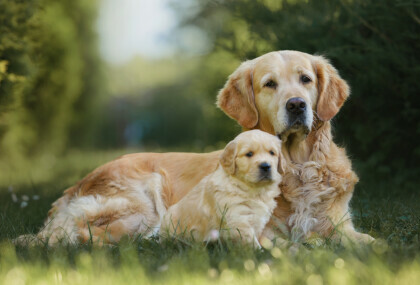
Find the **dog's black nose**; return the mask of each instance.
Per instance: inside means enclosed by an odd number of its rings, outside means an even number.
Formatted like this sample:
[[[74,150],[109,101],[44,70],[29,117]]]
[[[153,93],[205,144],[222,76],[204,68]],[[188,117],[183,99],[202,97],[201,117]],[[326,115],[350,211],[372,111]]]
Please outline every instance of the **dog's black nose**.
[[[259,165],[260,169],[264,172],[266,172],[270,171],[271,167],[271,165],[266,162],[264,162]]]
[[[298,97],[294,97],[294,98],[289,99],[286,104],[286,108],[288,112],[298,115],[304,112],[306,108],[306,103],[303,99]]]

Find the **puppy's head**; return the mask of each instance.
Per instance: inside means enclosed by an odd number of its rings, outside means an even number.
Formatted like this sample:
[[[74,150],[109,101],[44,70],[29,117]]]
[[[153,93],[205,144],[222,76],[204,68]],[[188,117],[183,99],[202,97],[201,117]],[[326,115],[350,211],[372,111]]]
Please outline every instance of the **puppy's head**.
[[[286,163],[281,153],[281,141],[276,137],[260,130],[253,130],[251,131],[243,132],[227,145],[220,159],[221,164],[227,173],[248,184],[254,185],[258,184],[263,185],[271,183],[279,183],[281,179],[280,173],[284,173],[286,165]]]
[[[327,121],[333,118],[337,113],[349,95],[349,88],[346,82],[341,78],[336,70],[325,58],[295,51],[280,51],[266,54],[255,59],[244,62],[229,78],[225,86],[219,93],[217,103],[222,110],[246,129],[259,129],[280,136],[284,143],[292,134],[294,138],[304,138],[311,130],[314,118],[323,121]]]

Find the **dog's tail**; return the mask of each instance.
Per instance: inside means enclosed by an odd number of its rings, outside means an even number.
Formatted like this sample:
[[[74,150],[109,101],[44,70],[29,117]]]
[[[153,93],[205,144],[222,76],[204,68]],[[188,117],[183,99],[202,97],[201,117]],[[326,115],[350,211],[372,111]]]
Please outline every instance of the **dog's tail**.
[[[52,208],[48,211],[48,216],[43,226],[37,234],[27,234],[21,235],[11,241],[16,245],[28,246],[39,245],[43,245],[51,243],[49,240],[49,235],[50,235],[55,224],[53,221],[57,213],[62,209],[66,208],[71,198],[77,191],[77,186],[72,186],[64,191],[64,195],[58,199],[52,204]],[[57,225],[59,227],[61,226]]]

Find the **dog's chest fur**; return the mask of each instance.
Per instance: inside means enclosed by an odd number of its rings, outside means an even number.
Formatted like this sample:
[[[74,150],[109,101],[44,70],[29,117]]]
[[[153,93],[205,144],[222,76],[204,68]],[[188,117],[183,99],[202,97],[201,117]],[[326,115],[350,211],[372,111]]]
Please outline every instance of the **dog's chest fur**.
[[[351,164],[343,150],[332,143],[330,130],[330,126],[327,124],[317,130],[316,139],[311,145],[311,153],[307,162],[299,163],[291,162],[281,184],[281,191],[285,199],[290,203],[291,213],[285,222],[292,228],[292,238],[296,240],[302,238],[307,237],[312,232],[316,232],[326,236],[341,222],[340,219],[348,219],[349,213],[348,205],[354,186],[358,179],[354,172],[351,169]],[[329,213],[334,212],[334,207],[338,207],[343,212],[339,218],[330,216]],[[328,157],[337,157],[335,160],[328,159]]]

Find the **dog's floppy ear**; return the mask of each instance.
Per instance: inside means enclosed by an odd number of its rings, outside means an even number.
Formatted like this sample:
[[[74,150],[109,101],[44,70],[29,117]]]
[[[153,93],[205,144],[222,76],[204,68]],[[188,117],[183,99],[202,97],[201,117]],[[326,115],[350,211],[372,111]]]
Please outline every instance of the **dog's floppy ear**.
[[[255,103],[252,80],[252,68],[253,64],[252,61],[246,61],[240,65],[234,73],[229,76],[229,78],[224,87],[219,93],[217,97],[217,106],[221,109],[230,117],[237,121],[241,126],[247,129],[251,129],[257,125],[258,121],[258,112]]]
[[[237,144],[235,141],[231,141],[225,148],[220,158],[220,163],[227,173],[231,174],[232,176],[235,172],[235,161],[237,149]]]
[[[320,56],[316,56],[314,62],[314,66],[317,74],[318,82],[318,97],[317,110],[318,118],[324,121],[328,121],[332,119],[338,112],[348,97],[350,93],[350,89],[348,85],[339,75],[337,70],[324,58]]]

